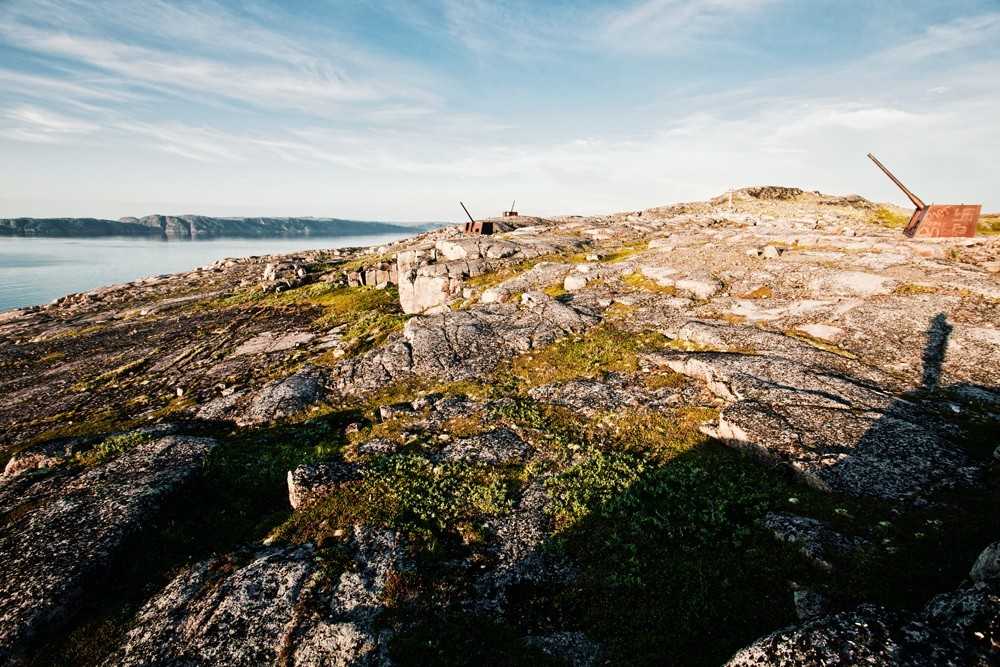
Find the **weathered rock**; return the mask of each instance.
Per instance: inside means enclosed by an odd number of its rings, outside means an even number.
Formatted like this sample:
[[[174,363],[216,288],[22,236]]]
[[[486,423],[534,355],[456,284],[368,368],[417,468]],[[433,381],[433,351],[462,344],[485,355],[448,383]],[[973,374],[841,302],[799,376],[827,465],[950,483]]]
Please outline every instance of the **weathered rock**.
[[[459,460],[478,463],[496,465],[507,465],[522,461],[526,458],[530,451],[529,447],[516,433],[506,428],[499,428],[467,438],[462,438],[447,446],[442,452],[442,457],[446,460]]]
[[[389,574],[400,567],[402,552],[393,532],[355,528],[353,542],[355,567],[332,581],[311,547],[265,549],[243,556],[215,559],[198,564],[179,575],[140,611],[135,625],[107,665],[146,665],[153,655],[158,664],[290,664],[298,667],[328,665],[387,665],[384,649],[387,637],[373,626],[382,611],[382,596]]]
[[[842,328],[818,323],[812,323],[799,325],[796,329],[807,335],[817,339],[835,343],[844,337],[845,332]]]
[[[863,549],[867,544],[865,540],[840,534],[822,522],[811,518],[782,513],[768,513],[762,521],[763,526],[779,540],[796,546],[801,554],[816,566],[828,571],[834,568],[833,563],[850,559]]]
[[[307,343],[317,336],[309,332],[291,332],[278,335],[271,332],[265,332],[243,343],[234,350],[233,355],[266,354],[288,350]]]
[[[404,313],[411,314],[425,313],[443,307],[448,301],[451,295],[450,290],[451,280],[445,275],[422,275],[413,272],[406,274],[401,274],[399,289],[401,306]]]
[[[980,471],[959,448],[949,443],[946,431],[913,401],[899,398],[892,390],[895,379],[858,363],[780,335],[734,327],[716,327],[698,324],[683,328],[680,334],[717,347],[749,347],[753,354],[706,353],[665,360],[672,370],[704,381],[710,390],[730,403],[721,414],[715,435],[728,443],[785,463],[817,488],[889,499],[910,499],[950,488],[966,486],[976,481]]]
[[[598,320],[594,315],[576,310],[541,293],[534,293],[524,309],[506,304],[485,305],[472,310],[454,311],[407,320],[401,339],[385,347],[339,365],[332,378],[340,391],[349,394],[373,390],[406,375],[415,374],[447,380],[471,379],[492,371],[501,360],[550,343],[563,335],[584,330]]]
[[[983,550],[975,562],[969,575],[972,580],[978,582],[996,582],[1000,581],[1000,542],[994,542]]]
[[[250,424],[265,423],[300,413],[324,398],[326,394],[325,384],[327,380],[326,373],[319,368],[307,366],[289,377],[269,383],[251,397],[244,413],[237,415],[237,424]]]
[[[592,416],[600,412],[609,412],[631,407],[644,406],[658,408],[670,399],[656,395],[634,382],[629,382],[617,374],[609,374],[602,379],[583,379],[562,383],[543,385],[529,389],[529,395],[534,399],[552,404],[566,406],[583,415]]]
[[[842,271],[820,276],[812,280],[809,285],[810,290],[817,295],[871,296],[890,293],[895,285],[894,281],[884,276],[856,271]]]
[[[578,274],[570,274],[564,279],[563,286],[566,291],[575,291],[584,288],[588,282],[587,276]]]
[[[761,639],[739,652],[727,663],[727,667],[789,667],[801,665],[835,665],[846,664],[901,665],[909,667],[926,667],[994,664],[1000,643],[1000,595],[995,587],[978,584],[935,597],[921,612],[907,615],[872,605],[863,605],[854,610],[818,618],[792,628],[781,630]]]
[[[818,592],[810,590],[795,590],[793,593],[793,600],[797,616],[800,621],[805,621],[822,616],[826,615],[828,606],[828,602],[825,596]]]
[[[807,665],[899,665],[899,620],[897,616],[879,607],[863,606],[856,610],[814,620],[797,627],[780,631],[761,639],[739,652],[727,663],[727,667],[787,667]]]
[[[289,503],[294,510],[307,505],[328,495],[346,482],[360,479],[360,471],[357,465],[343,462],[326,462],[322,463],[301,465],[288,472],[287,479]]]
[[[68,619],[84,595],[98,593],[103,578],[108,576],[129,539],[139,534],[158,515],[158,511],[186,481],[199,474],[205,455],[216,445],[212,439],[172,436],[137,445],[113,461],[73,476],[60,476],[38,481],[1,513],[6,523],[0,530],[0,559],[5,574],[0,582],[0,662],[27,652],[33,641],[56,630]]]
[[[600,645],[589,638],[582,632],[556,632],[545,635],[528,637],[527,643],[538,648],[546,654],[561,661],[572,667],[587,667],[597,664],[601,651]]]

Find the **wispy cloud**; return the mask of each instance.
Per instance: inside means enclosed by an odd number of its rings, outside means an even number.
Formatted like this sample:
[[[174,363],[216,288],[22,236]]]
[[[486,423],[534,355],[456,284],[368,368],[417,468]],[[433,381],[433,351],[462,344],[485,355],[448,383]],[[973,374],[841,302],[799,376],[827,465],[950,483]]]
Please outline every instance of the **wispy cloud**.
[[[925,61],[958,51],[973,49],[1000,39],[1000,12],[992,12],[978,15],[958,18],[950,21],[929,26],[913,38],[902,43],[894,45],[876,54],[872,59],[885,63],[901,65]]]
[[[604,19],[604,36],[608,42],[626,50],[644,50],[662,52],[685,50],[721,32],[740,28],[740,22],[748,16],[782,0],[643,0],[627,7],[609,12]]]
[[[59,143],[72,136],[89,134],[97,130],[98,126],[80,119],[58,114],[47,110],[22,105],[3,114],[5,120],[0,127],[0,134],[14,140],[36,143]]]

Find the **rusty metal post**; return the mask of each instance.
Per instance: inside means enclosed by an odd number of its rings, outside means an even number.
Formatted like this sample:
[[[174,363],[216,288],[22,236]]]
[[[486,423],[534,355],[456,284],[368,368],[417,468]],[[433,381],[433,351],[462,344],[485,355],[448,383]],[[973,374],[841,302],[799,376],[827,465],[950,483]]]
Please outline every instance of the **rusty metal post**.
[[[868,157],[895,183],[908,197],[917,209],[926,209],[927,205],[918,197],[914,194],[893,175],[872,153],[868,153],[867,157]]]
[[[475,221],[463,203],[460,200],[460,204],[465,212],[469,219],[470,223],[475,224]]]

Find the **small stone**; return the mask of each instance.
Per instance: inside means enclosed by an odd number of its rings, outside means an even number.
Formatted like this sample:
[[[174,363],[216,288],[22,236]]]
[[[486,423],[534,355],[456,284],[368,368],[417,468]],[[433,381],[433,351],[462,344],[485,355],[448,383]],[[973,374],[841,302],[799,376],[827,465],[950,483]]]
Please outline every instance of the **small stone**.
[[[763,250],[762,254],[764,258],[772,259],[780,257],[781,252],[778,248],[772,245],[767,245]]]
[[[1000,541],[993,543],[984,549],[975,562],[970,573],[970,578],[977,582],[981,582],[1000,581]]]
[[[797,590],[793,592],[794,604],[798,618],[803,621],[818,617],[825,615],[828,605],[827,599],[821,594],[817,592],[809,590]]]
[[[570,274],[565,279],[563,285],[564,289],[568,291],[573,291],[584,288],[588,281],[586,276],[574,274]]]

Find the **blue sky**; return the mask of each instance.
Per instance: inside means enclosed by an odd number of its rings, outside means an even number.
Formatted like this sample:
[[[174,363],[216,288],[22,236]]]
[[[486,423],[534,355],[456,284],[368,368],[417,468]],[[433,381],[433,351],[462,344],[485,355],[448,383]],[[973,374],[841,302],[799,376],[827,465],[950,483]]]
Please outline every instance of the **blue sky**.
[[[635,0],[631,2],[482,2],[474,0],[287,2],[0,0],[0,216],[102,216],[193,212],[218,215],[317,215],[396,220],[460,219],[459,198],[478,215],[496,214],[516,198],[521,211],[544,214],[622,211],[713,196],[735,185],[782,184],[903,202],[898,192],[864,157],[872,150],[928,202],[981,202],[1000,211],[1000,0],[839,0]]]

